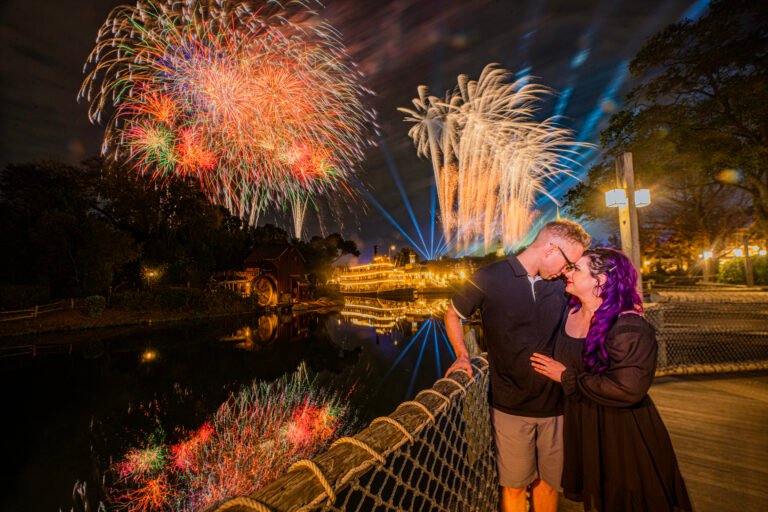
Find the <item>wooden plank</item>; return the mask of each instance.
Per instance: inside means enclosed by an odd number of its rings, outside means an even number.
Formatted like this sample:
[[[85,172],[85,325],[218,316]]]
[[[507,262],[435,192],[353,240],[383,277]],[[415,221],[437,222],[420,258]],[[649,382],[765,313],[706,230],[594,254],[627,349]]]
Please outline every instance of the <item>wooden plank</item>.
[[[658,378],[650,393],[670,433],[677,457],[696,512],[760,512],[768,510],[768,371],[742,374],[673,377]],[[563,512],[574,512],[581,509],[580,504],[562,500],[559,510]]]

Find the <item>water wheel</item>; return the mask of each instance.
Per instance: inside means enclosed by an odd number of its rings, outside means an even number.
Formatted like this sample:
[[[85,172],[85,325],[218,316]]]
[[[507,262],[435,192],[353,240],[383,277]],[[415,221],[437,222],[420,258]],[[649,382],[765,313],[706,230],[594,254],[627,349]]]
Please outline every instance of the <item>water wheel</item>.
[[[276,306],[278,302],[278,295],[275,283],[272,279],[266,276],[259,276],[254,281],[252,288],[252,294],[257,296],[258,305],[263,307],[272,306]]]
[[[266,343],[272,340],[277,333],[279,322],[277,315],[270,314],[259,317],[255,334],[258,341],[262,343]]]

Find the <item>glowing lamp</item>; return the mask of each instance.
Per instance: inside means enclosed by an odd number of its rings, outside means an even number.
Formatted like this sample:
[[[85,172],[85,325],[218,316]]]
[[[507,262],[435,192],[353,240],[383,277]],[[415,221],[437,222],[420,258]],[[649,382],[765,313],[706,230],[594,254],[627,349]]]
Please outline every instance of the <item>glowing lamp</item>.
[[[640,189],[635,191],[635,207],[639,208],[650,205],[651,201],[650,194],[650,189]]]
[[[606,205],[609,207],[626,207],[628,203],[626,194],[625,190],[621,188],[609,190],[605,195]]]

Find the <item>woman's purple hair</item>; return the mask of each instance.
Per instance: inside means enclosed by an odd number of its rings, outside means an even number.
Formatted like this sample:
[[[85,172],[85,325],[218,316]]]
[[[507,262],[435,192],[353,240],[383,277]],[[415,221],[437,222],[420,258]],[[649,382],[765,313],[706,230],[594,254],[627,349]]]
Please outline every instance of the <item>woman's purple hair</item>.
[[[637,290],[638,275],[636,270],[627,256],[619,250],[605,248],[597,248],[585,251],[584,256],[590,257],[589,270],[592,276],[597,279],[601,275],[605,276],[605,284],[596,287],[595,291],[602,300],[600,307],[596,310],[592,319],[584,345],[582,355],[585,366],[588,370],[602,373],[608,368],[609,360],[605,345],[605,339],[608,332],[621,314],[628,311],[642,313],[643,309],[641,297]],[[580,309],[581,304],[575,296],[571,300],[571,306],[576,310]]]

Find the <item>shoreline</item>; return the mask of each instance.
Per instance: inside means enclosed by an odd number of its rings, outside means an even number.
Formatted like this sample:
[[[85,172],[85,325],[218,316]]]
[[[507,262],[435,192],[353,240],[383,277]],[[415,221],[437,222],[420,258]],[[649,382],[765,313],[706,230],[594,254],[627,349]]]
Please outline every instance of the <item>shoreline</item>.
[[[279,313],[294,312],[301,314],[316,311],[331,310],[341,306],[330,298],[322,298],[315,301],[266,308],[262,307],[240,309],[228,311],[206,312],[172,312],[160,310],[146,311],[113,310],[107,309],[98,317],[94,318],[77,309],[60,311],[33,318],[11,321],[0,324],[0,344],[8,340],[17,340],[28,337],[57,334],[95,333],[102,330],[125,327],[147,328],[177,323],[251,315],[262,315],[268,313]]]

